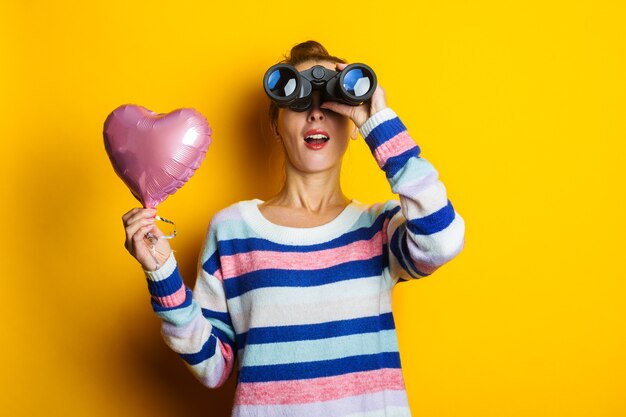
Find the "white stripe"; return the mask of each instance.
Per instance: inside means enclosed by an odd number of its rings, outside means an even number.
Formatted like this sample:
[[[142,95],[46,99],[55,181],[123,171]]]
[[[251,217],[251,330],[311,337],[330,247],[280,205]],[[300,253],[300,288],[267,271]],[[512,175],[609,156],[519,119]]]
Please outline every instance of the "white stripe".
[[[203,383],[206,387],[216,387],[222,376],[225,368],[225,360],[221,353],[221,350],[218,343],[214,356],[198,364],[191,366],[190,367],[192,371]]]
[[[162,330],[163,336],[165,336],[168,344],[175,352],[186,354],[193,354],[199,352],[207,341],[211,336],[211,325],[205,320],[203,316],[199,315],[185,325],[177,327],[164,323]]]
[[[328,401],[320,401],[311,403],[297,404],[240,405],[236,405],[233,409],[232,417],[274,417],[279,416],[338,417],[411,417],[406,391],[390,390],[379,392],[371,393]],[[359,409],[376,408],[381,406],[385,407],[372,411],[355,411]]]
[[[229,310],[233,316],[241,311],[241,306],[247,306],[254,305],[256,309],[274,306],[287,306],[295,304],[302,304],[323,305],[327,302],[342,301],[348,296],[353,297],[363,297],[376,296],[382,291],[391,291],[391,286],[384,282],[381,275],[347,280],[311,287],[273,287],[259,288],[245,293],[228,301]]]
[[[360,413],[355,413],[342,416],[343,417],[411,417],[410,409],[403,407],[390,407],[385,408],[384,410],[379,410],[370,412]]]
[[[254,234],[254,230],[241,218],[235,218],[222,221],[218,226],[220,234],[220,241],[224,241],[234,239],[246,239],[254,237],[259,237]],[[360,211],[360,215],[357,221],[352,224],[350,230],[355,230],[362,227],[369,227],[382,211],[387,208],[387,204],[377,203],[370,206],[353,199],[353,204]],[[211,251],[205,249],[205,254],[203,257],[203,262],[207,260],[214,250],[214,244]],[[307,228],[299,229],[299,234],[307,234]],[[257,204],[261,200],[256,200]]]
[[[456,256],[462,250],[464,243],[464,235],[465,227],[464,220],[457,214],[452,223],[446,228],[436,233],[429,235],[415,235],[411,234],[412,239],[408,239],[408,244],[409,250],[418,267],[421,263],[430,268],[438,267],[444,264]]]
[[[169,277],[174,271],[177,265],[173,251],[171,251],[169,256],[165,263],[160,268],[155,271],[143,271],[148,279],[156,282],[161,281]]]
[[[438,181],[426,188],[416,195],[412,196],[408,196],[400,195],[404,215],[410,220],[416,220],[427,216],[440,210],[448,205],[448,200],[445,188],[442,182]]]
[[[391,290],[357,297],[352,297],[349,291],[344,297],[333,299],[323,303],[303,301],[302,299],[290,300],[292,303],[268,304],[259,309],[254,303],[246,305],[246,310],[239,304],[229,304],[233,325],[237,333],[247,332],[251,328],[257,327],[280,326],[323,323],[327,322],[373,316],[391,312]],[[254,315],[248,312],[254,308]],[[271,297],[274,301],[278,298]]]
[[[379,410],[370,412],[360,413],[355,413],[342,416],[343,417],[411,417],[410,409],[403,407],[387,407],[383,410]]]
[[[253,231],[261,237],[265,238],[274,242],[287,245],[310,245],[324,243],[333,238],[338,237],[346,233],[349,229],[359,218],[367,206],[354,200],[336,217],[329,222],[319,226],[305,228],[281,226],[271,222],[263,216],[258,206],[263,201],[257,200],[244,201],[240,203],[240,209],[244,220]]]
[[[379,125],[386,121],[396,118],[397,116],[395,112],[389,108],[385,108],[371,116],[360,128],[360,132],[363,138],[366,138],[371,132],[375,128]]]

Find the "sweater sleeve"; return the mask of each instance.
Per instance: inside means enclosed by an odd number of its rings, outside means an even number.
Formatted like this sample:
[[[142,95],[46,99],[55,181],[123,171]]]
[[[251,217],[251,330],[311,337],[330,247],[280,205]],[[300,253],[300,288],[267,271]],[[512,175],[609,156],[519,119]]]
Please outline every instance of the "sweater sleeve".
[[[360,130],[374,157],[379,166],[385,173],[393,192],[399,195],[400,205],[389,209],[385,232],[389,263],[389,272],[394,282],[427,276],[457,255],[464,246],[464,220],[456,212],[448,198],[445,188],[432,164],[420,156],[420,149],[409,135],[406,128],[394,112],[387,108],[370,117]]]
[[[235,335],[228,311],[220,271],[215,232],[211,226],[199,262],[197,279],[193,291],[186,287],[182,279],[173,252],[161,268],[153,272],[145,271],[154,311],[162,320],[162,334],[168,346],[180,355],[197,378],[206,386],[212,388],[221,386],[229,377],[233,369],[235,346]]]

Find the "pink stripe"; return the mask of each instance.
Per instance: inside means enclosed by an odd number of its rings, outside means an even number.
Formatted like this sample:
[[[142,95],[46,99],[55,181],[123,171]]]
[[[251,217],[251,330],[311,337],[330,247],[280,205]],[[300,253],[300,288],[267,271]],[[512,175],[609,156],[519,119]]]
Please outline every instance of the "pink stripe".
[[[220,348],[225,364],[223,372],[219,381],[218,382],[217,386],[221,386],[227,380],[231,373],[233,367],[234,361],[234,357],[232,349],[229,345],[219,341],[218,344]]]
[[[340,247],[336,248],[304,253],[264,251],[256,251],[221,257],[221,270],[225,280],[258,270],[275,268],[297,270],[307,270],[325,268],[345,262],[345,259],[356,260],[364,260],[369,259],[382,253],[382,235],[380,231],[367,241],[359,241]]]
[[[416,146],[416,145],[412,138],[409,136],[407,131],[403,131],[381,145],[374,150],[374,156],[380,167],[382,168],[390,157],[399,155],[408,150]]]
[[[214,274],[213,276],[220,281],[223,281],[223,278],[221,270],[218,269]]]
[[[323,401],[329,401],[350,396],[355,396],[387,390],[405,390],[401,369],[383,369],[372,371],[360,372],[337,376],[303,380],[253,383],[240,383],[237,388],[236,405],[290,404],[299,404]]]
[[[164,307],[168,307],[168,308],[180,306],[185,301],[186,297],[186,289],[184,283],[176,292],[170,295],[162,297],[153,297],[158,304]]]

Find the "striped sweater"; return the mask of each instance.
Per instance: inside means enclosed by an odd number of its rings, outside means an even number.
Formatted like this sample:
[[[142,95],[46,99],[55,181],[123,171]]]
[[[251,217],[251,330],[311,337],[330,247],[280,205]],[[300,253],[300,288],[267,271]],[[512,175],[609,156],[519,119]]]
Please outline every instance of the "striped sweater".
[[[419,155],[419,150],[394,112],[388,108],[372,116],[361,128],[361,132],[399,200],[368,206],[353,200],[332,222],[313,228],[293,228],[276,225],[264,218],[259,209],[260,200],[241,201],[217,213],[211,221],[200,259],[198,276],[193,292],[183,284],[173,253],[159,270],[146,273],[154,310],[163,321],[162,332],[167,344],[182,357],[197,377],[208,387],[218,387],[230,376],[237,357],[238,376],[233,415],[262,417],[281,416],[329,417],[340,416],[410,416],[391,305],[391,289],[398,282],[427,276],[458,253],[464,242],[464,221],[454,210],[433,166]]]

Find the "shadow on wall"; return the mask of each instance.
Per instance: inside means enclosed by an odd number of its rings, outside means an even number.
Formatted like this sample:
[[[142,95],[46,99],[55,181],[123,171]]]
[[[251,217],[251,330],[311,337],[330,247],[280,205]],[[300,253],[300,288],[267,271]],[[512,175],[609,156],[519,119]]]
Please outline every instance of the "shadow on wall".
[[[124,332],[124,346],[119,348],[124,350],[116,353],[116,360],[124,359],[127,377],[143,385],[141,392],[150,392],[151,410],[160,409],[158,414],[152,414],[160,417],[173,416],[209,415],[213,417],[230,417],[231,413],[237,377],[235,370],[225,385],[216,389],[211,389],[204,386],[196,379],[179,356],[168,348],[160,334],[160,320],[149,318],[145,320],[128,321],[120,332]],[[146,314],[135,314],[144,318]]]
[[[218,389],[208,389],[195,379],[179,357],[167,347],[161,337],[158,323],[154,326],[146,326],[145,323],[128,323],[126,328],[120,331],[130,333],[125,336],[132,340],[132,346],[125,346],[129,350],[124,354],[133,370],[127,370],[135,376],[141,373],[141,380],[145,380],[150,387],[148,391],[162,394],[159,403],[167,403],[165,408],[175,410],[175,415],[210,415],[214,417],[227,417],[231,415],[237,375],[235,370],[226,384]],[[263,92],[254,87],[246,98],[245,112],[232,121],[237,124],[233,131],[237,132],[231,140],[236,143],[236,149],[240,150],[238,157],[240,164],[232,185],[239,188],[232,194],[244,199],[257,197],[265,200],[278,191],[283,177],[283,166],[281,146],[271,132],[267,108],[268,102]],[[187,285],[193,288],[198,259],[197,255],[203,243],[204,233],[198,233],[177,251],[177,259]],[[211,209],[214,213],[232,203],[218,199]]]

